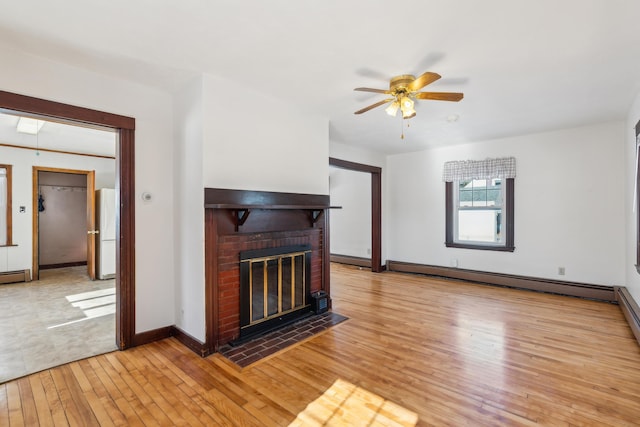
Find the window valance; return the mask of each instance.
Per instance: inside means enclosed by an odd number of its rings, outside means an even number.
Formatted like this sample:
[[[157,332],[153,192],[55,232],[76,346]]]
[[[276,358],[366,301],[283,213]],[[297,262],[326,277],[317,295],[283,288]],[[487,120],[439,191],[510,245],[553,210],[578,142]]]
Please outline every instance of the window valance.
[[[457,161],[449,161],[444,163],[443,177],[443,181],[450,182],[464,180],[502,178],[502,179],[515,178],[516,174],[516,162],[514,157],[508,157],[506,158],[491,158],[477,161],[473,160]]]

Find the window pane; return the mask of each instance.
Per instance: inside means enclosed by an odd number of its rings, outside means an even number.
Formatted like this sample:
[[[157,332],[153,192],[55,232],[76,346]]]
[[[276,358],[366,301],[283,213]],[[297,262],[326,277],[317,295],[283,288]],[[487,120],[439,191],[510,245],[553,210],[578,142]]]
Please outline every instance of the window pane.
[[[494,243],[501,243],[501,220],[502,216],[500,211],[491,209],[492,210],[462,210],[458,211],[458,234],[457,239],[462,242],[467,241]]]
[[[461,181],[458,186],[459,190],[459,206],[473,206],[473,188],[472,181]]]
[[[499,189],[491,189],[487,190],[487,206],[500,206],[502,205],[501,194],[501,190]]]
[[[489,185],[487,188],[487,206],[503,206],[502,199],[502,183],[501,179],[493,179],[489,181]]]

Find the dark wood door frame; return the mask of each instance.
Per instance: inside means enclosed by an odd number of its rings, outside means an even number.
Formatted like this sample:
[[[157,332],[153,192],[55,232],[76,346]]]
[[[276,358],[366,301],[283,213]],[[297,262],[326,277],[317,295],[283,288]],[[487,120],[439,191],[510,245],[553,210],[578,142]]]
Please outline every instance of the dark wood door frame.
[[[117,133],[116,150],[116,197],[117,201],[116,218],[116,344],[121,350],[133,346],[135,331],[135,191],[134,149],[135,119],[128,117],[22,95],[0,91],[0,109],[4,109],[72,123],[97,126],[113,129]]]
[[[382,193],[381,176],[382,168],[338,159],[329,157],[329,165],[343,169],[367,173],[371,173],[371,200],[372,204],[371,209],[372,222],[371,239],[372,244],[371,263],[371,268],[373,272],[381,272],[385,270],[384,266],[381,263],[381,228],[382,224],[381,217],[382,203],[381,205]]]

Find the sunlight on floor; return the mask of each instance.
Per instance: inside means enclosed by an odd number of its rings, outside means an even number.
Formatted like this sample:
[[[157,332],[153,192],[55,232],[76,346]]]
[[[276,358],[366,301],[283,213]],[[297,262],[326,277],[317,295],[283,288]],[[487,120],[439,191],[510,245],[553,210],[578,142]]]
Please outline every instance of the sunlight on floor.
[[[338,379],[324,394],[308,405],[304,411],[300,413],[290,426],[410,426],[415,426],[418,420],[417,414],[344,380]]]
[[[69,295],[65,298],[70,302],[73,307],[80,308],[85,316],[84,318],[78,319],[60,324],[49,326],[48,329],[51,329],[103,316],[109,315],[115,313],[115,288],[106,289]]]

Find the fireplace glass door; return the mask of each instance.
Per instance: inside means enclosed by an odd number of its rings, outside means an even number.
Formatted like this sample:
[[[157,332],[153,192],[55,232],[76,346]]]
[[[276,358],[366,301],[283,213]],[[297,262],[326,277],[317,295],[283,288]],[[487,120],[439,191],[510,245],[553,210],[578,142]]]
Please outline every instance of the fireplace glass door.
[[[305,245],[241,252],[241,275],[241,336],[256,330],[256,326],[269,322],[263,328],[268,328],[275,323],[279,323],[294,316],[296,312],[310,307],[308,283],[311,249]]]

